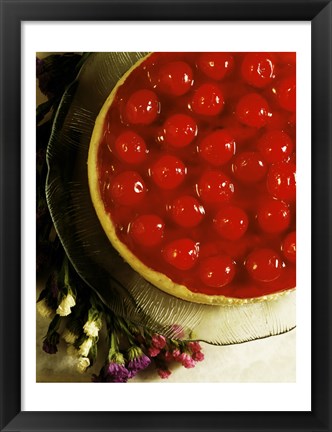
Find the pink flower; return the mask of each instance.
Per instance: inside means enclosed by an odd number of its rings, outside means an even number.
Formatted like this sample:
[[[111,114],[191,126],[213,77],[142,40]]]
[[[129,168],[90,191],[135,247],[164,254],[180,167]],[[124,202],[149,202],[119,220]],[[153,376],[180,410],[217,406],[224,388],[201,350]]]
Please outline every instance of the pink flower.
[[[179,359],[181,354],[181,351],[180,350],[176,348],[176,350],[175,348],[172,352],[172,355],[174,360],[177,361],[181,362],[181,359]]]
[[[204,354],[200,351],[196,352],[195,351],[192,355],[193,360],[197,362],[203,361],[204,359]]]
[[[190,352],[196,353],[201,351],[202,349],[202,348],[199,342],[189,342],[188,344],[188,348],[192,351]]]
[[[182,365],[186,368],[191,368],[195,367],[195,362],[191,356],[187,353],[183,353],[178,357],[178,361],[180,361]]]
[[[163,349],[164,348],[166,344],[166,340],[164,336],[158,334],[154,334],[152,337],[152,344],[155,348],[159,348],[159,350]]]
[[[160,349],[153,346],[151,346],[150,348],[149,346],[148,353],[151,357],[155,357],[160,353]]]
[[[169,369],[159,368],[158,367],[157,372],[160,377],[160,378],[165,379],[166,379],[171,375],[171,371]]]

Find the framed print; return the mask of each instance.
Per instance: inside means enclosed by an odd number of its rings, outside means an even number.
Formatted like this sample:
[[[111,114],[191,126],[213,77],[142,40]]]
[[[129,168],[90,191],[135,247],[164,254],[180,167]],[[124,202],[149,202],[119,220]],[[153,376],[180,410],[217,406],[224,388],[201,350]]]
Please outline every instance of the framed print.
[[[1,312],[1,430],[106,430],[292,430],[331,431],[331,297],[328,290],[331,284],[331,155],[331,2],[311,0],[225,1],[72,1],[14,2],[0,0],[1,6]],[[56,262],[48,261],[54,250],[44,249],[44,273],[38,274],[41,226],[37,220],[47,212],[49,219],[47,238],[56,238]],[[66,364],[59,351],[70,346],[77,370],[91,370],[92,380],[67,373]],[[112,131],[117,129],[119,122],[131,127],[131,151]],[[108,343],[100,363],[99,337],[106,328]],[[225,108],[225,118],[216,129],[209,119]],[[156,366],[158,381],[147,374],[140,380],[138,372]],[[47,148],[38,147],[42,123],[49,125],[44,137]],[[200,173],[197,183],[190,184],[189,163]],[[50,321],[36,321],[36,301],[38,310],[50,315]],[[36,87],[46,95],[36,112]],[[94,179],[97,164],[108,174]],[[200,130],[191,157],[186,152]],[[172,234],[165,234],[165,222],[171,219]],[[147,74],[150,90],[139,90]],[[217,61],[222,61],[222,76],[215,75]],[[152,137],[159,150],[144,147]],[[277,84],[269,86],[278,70],[282,75]],[[245,255],[240,271],[236,261],[239,254]],[[137,196],[148,192],[150,200],[138,201]],[[298,251],[295,268],[295,227],[297,234]],[[233,62],[242,65],[229,77]],[[238,227],[228,227],[233,218],[240,220]],[[204,359],[202,345],[214,360]],[[185,105],[190,108],[186,115],[177,114]],[[239,238],[250,238],[253,250]],[[87,304],[77,293],[89,293]],[[260,62],[259,74],[255,74],[254,62]],[[280,255],[270,255],[277,243]],[[152,122],[164,116],[158,128]],[[263,244],[256,234],[265,232]],[[109,113],[120,113],[116,122]],[[174,282],[170,296],[168,279]],[[182,74],[185,81],[172,79]],[[173,371],[168,360],[177,363]]]

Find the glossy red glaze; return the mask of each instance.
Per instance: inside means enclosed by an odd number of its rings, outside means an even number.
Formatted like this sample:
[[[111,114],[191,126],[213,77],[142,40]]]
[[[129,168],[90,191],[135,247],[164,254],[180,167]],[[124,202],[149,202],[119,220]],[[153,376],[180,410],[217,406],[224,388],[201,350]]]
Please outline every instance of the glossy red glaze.
[[[295,237],[296,223],[296,197],[295,165],[296,131],[294,99],[295,56],[291,53],[273,53],[271,60],[273,67],[257,53],[154,53],[131,73],[123,85],[119,87],[105,123],[105,132],[98,155],[100,189],[106,210],[115,225],[118,237],[143,263],[194,292],[240,298],[250,298],[269,294],[296,287]],[[258,63],[262,73],[257,74]]]

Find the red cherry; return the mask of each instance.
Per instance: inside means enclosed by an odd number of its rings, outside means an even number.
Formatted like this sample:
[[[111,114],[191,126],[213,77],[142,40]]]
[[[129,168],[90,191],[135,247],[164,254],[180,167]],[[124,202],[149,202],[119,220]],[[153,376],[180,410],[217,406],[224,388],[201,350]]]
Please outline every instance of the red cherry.
[[[163,155],[155,162],[151,169],[151,174],[152,178],[156,185],[163,189],[169,190],[178,187],[183,181],[185,177],[187,171],[185,166],[181,160],[176,157],[172,155]]]
[[[279,255],[274,250],[266,248],[258,249],[251,252],[248,257],[245,265],[248,272],[253,279],[259,282],[271,282],[279,278],[281,275],[284,265]]]
[[[268,120],[269,112],[269,106],[267,102],[263,97],[256,93],[249,93],[241,98],[238,103],[236,107],[236,115],[239,121],[247,126],[260,128],[266,125]]]
[[[174,96],[179,96],[183,95],[189,91],[193,83],[193,73],[191,67],[186,62],[180,61],[175,61],[165,64],[160,67],[157,80],[158,82],[157,86],[159,90],[167,94],[170,94]]]
[[[203,173],[198,182],[197,187],[197,191],[202,200],[207,203],[212,204],[227,202],[231,199],[234,193],[234,186],[232,182],[227,175],[220,171],[214,170],[208,170]]]
[[[187,115],[183,114],[176,114],[169,117],[164,124],[165,142],[170,145],[174,147],[179,148],[185,147],[191,143],[194,139],[197,134],[197,124],[193,118]]]
[[[243,182],[247,182],[252,183],[257,182],[263,179],[267,171],[266,165],[264,161],[258,152],[242,152],[237,155],[233,163],[232,167],[234,175],[237,179]]]
[[[224,129],[220,129],[213,132],[204,137],[200,143],[199,142],[198,150],[201,157],[212,165],[216,166],[220,166],[225,164],[231,159],[235,152],[236,147],[234,138],[228,131]]]
[[[259,150],[262,154],[267,162],[272,163],[281,162],[288,159],[291,154],[293,150],[293,143],[289,135],[282,131],[278,130],[274,130],[266,133],[262,136],[258,142],[257,146]]]
[[[195,265],[199,255],[199,245],[192,240],[188,238],[182,238],[173,241],[166,245],[162,251],[163,259],[174,267],[180,270],[189,270]]]
[[[269,84],[273,80],[274,76],[274,62],[271,55],[268,53],[249,53],[244,56],[241,68],[241,72],[244,79],[247,83],[253,86],[258,88],[262,88]]]
[[[199,268],[199,274],[200,278],[205,285],[216,288],[222,287],[227,285],[231,283],[235,275],[235,266],[234,262],[230,256],[226,255],[219,255],[215,256],[209,257],[201,261]]]
[[[145,142],[141,136],[130,130],[120,133],[115,142],[115,149],[116,153],[121,160],[127,163],[132,164],[138,164],[142,162],[146,159],[147,151]]]
[[[286,162],[281,162],[271,166],[268,173],[267,178],[267,188],[270,194],[274,197],[283,200],[290,201],[294,201],[296,197],[296,167],[294,163]]]
[[[141,176],[137,172],[133,171],[124,171],[111,179],[110,184],[110,194],[111,198],[116,204],[123,205],[134,205],[139,203],[144,197],[146,193],[146,187],[144,182]]]
[[[248,219],[247,215],[244,210],[238,207],[229,205],[220,209],[215,216],[213,220],[214,227],[221,236],[226,239],[231,240],[237,240],[243,236],[247,229],[248,225]]]
[[[164,235],[164,231],[165,225],[163,220],[158,216],[154,214],[145,214],[137,217],[129,226],[129,233],[135,242],[142,246],[150,247],[158,245],[162,240]]]
[[[296,233],[297,232],[293,231],[286,236],[282,244],[282,251],[285,257],[289,262],[294,263],[296,262]]]
[[[215,80],[220,80],[229,75],[233,68],[234,64],[234,60],[233,56],[229,53],[213,52],[207,52],[199,55],[197,63],[199,69],[208,77]]]
[[[196,89],[192,98],[191,106],[193,111],[197,114],[207,116],[214,116],[220,113],[224,106],[224,97],[219,87],[213,84],[209,83],[205,83],[200,86]]]
[[[258,210],[257,216],[258,222],[262,230],[269,233],[278,233],[283,231],[287,229],[290,223],[291,219],[291,214],[290,210],[288,206],[285,202],[273,199],[269,199],[262,204]]]
[[[160,104],[157,96],[152,90],[143,89],[135,92],[130,96],[126,104],[125,111],[128,122],[132,124],[138,124],[147,125],[152,123],[156,118],[160,110]]]
[[[278,102],[280,106],[284,109],[288,111],[294,112],[296,109],[296,79],[295,75],[293,75],[283,79],[282,81],[278,83],[275,90]]]
[[[193,227],[199,224],[203,218],[205,213],[204,207],[201,205],[197,199],[189,195],[185,195],[178,198],[173,201],[170,207],[170,211],[172,219],[179,225],[185,227]]]

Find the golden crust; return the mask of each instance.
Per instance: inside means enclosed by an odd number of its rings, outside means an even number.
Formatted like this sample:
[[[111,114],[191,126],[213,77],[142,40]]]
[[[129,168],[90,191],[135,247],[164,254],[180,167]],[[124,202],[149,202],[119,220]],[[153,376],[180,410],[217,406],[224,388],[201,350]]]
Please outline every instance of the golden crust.
[[[140,261],[117,236],[114,224],[108,214],[106,213],[99,189],[97,156],[99,147],[104,130],[104,124],[107,113],[113,101],[118,88],[123,84],[132,71],[142,63],[147,57],[145,57],[137,62],[133,67],[128,70],[118,82],[106,100],[101,110],[96,119],[90,143],[87,165],[88,167],[88,181],[92,202],[103,229],[112,245],[127,263],[146,280],[161,290],[169,294],[184,300],[197,303],[213,305],[236,305],[273,300],[294,290],[295,288],[277,293],[258,297],[242,299],[240,298],[227,297],[220,295],[209,295],[190,291],[186,286],[175,283],[165,275],[150,268]]]

